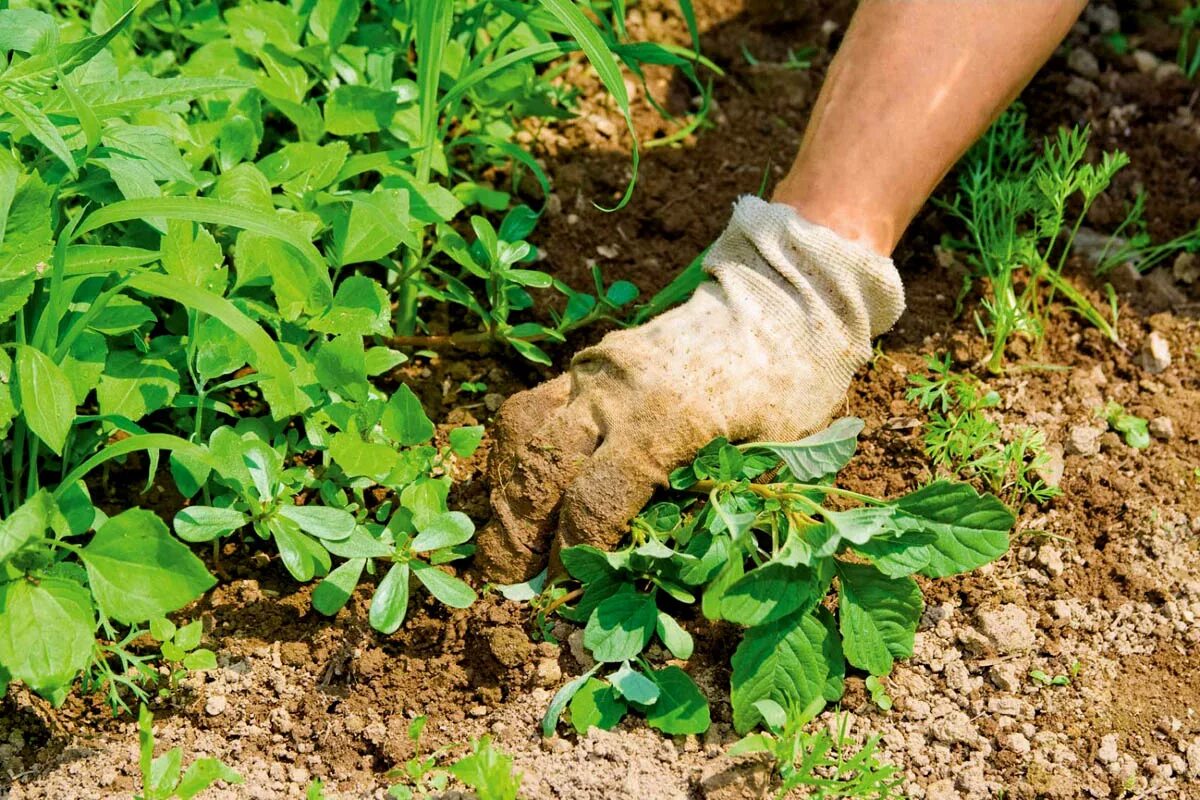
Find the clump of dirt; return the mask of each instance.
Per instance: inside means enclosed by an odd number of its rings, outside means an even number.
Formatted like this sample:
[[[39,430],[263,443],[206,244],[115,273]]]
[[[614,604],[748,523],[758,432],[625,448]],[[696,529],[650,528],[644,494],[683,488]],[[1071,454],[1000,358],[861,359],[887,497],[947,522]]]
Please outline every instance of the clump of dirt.
[[[1044,432],[1058,461],[1053,472],[1064,494],[1044,507],[1023,509],[1011,552],[1000,561],[962,578],[922,582],[928,603],[912,658],[898,665],[888,684],[896,706],[887,714],[870,704],[860,676],[851,676],[843,707],[855,742],[882,735],[881,757],[902,767],[910,798],[1012,798],[1200,797],[1200,414],[1200,334],[1193,286],[1175,285],[1174,301],[1147,305],[1144,283],[1134,282],[1120,298],[1122,346],[1114,346],[1060,308],[1042,350],[1012,353],[1017,367],[987,382],[1005,398],[999,412],[1008,431],[1030,424]],[[533,640],[528,608],[488,595],[471,609],[454,612],[417,593],[404,628],[388,638],[369,630],[366,586],[331,620],[310,609],[310,587],[296,587],[281,569],[233,549],[222,560],[231,577],[187,614],[204,619],[207,645],[218,653],[219,669],[187,677],[170,697],[154,704],[160,749],[181,745],[189,757],[219,755],[247,778],[208,797],[296,798],[318,776],[331,797],[385,797],[387,772],[414,755],[407,731],[412,718],[428,714],[425,748],[490,733],[524,773],[527,798],[762,798],[769,777],[761,764],[730,761],[723,753],[734,739],[726,691],[736,630],[696,618],[683,620],[698,644],[688,668],[713,703],[714,726],[704,737],[665,737],[632,720],[613,731],[542,739],[538,722],[555,689],[588,667],[568,624],[554,625],[558,645]],[[557,187],[541,243],[549,268],[576,285],[587,285],[593,261],[609,279],[630,278],[649,292],[661,286],[718,233],[736,196],[779,178],[795,151],[824,69],[852,10],[850,2],[806,3],[803,9],[764,0],[697,2],[705,51],[727,71],[716,85],[712,127],[678,147],[647,151],[633,203],[611,216],[594,209],[621,193],[628,169],[627,140],[596,80],[581,68],[569,77],[585,89],[581,121],[542,129],[535,138]],[[1183,233],[1200,218],[1200,126],[1193,117],[1198,89],[1164,67],[1175,43],[1150,14],[1094,3],[1063,48],[1024,95],[1034,129],[1045,134],[1064,124],[1092,123],[1094,148],[1124,148],[1134,160],[1087,222],[1103,231],[1144,187],[1150,232],[1159,239]],[[887,496],[911,490],[931,475],[920,444],[919,410],[903,399],[909,375],[922,370],[925,353],[950,352],[959,368],[973,368],[984,353],[970,313],[954,316],[957,281],[935,259],[934,247],[952,226],[931,208],[916,221],[896,255],[906,280],[909,310],[855,383],[844,410],[867,421],[858,457],[845,474],[852,489]],[[137,789],[136,728],[128,718],[113,719],[97,697],[73,697],[57,711],[16,687],[0,703],[0,794],[18,798],[127,798]],[[414,360],[403,375],[445,425],[489,422],[503,397],[553,373],[499,354],[456,354]],[[1129,449],[1094,413],[1108,399],[1156,422],[1157,438],[1147,450]],[[685,42],[687,28],[669,3],[648,2],[631,9],[631,36]],[[455,503],[480,520],[488,515],[481,456],[456,467]],[[647,83],[658,100],[679,111],[691,102],[683,83],[664,70],[650,70]],[[1151,332],[1165,339],[1172,359],[1162,372],[1148,373],[1137,356]],[[1111,53],[1104,42],[1115,19],[1134,48],[1158,59]],[[667,130],[638,90],[638,129],[647,138]],[[811,43],[821,48],[810,71],[785,68],[787,51]],[[1100,303],[1104,291],[1082,262],[1070,265],[1075,282]],[[599,331],[589,331],[553,353],[559,364]],[[488,383],[481,397],[458,391],[463,380]],[[1065,685],[1046,685],[1030,672],[1069,676]],[[173,501],[165,487],[150,500],[169,511]],[[761,63],[747,65],[742,45]]]

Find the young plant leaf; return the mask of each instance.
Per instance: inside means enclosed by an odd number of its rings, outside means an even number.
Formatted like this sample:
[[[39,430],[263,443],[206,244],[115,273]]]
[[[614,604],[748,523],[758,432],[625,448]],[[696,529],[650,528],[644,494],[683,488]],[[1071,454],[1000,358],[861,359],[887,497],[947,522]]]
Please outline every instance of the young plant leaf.
[[[360,579],[366,560],[362,558],[352,558],[332,570],[312,592],[312,605],[320,613],[331,616],[337,613],[348,601]]]
[[[876,676],[889,675],[895,658],[912,656],[914,636],[924,605],[920,588],[911,577],[889,578],[874,567],[838,561],[837,566],[839,581],[839,617],[845,657],[851,664]]]
[[[569,705],[571,726],[581,735],[586,734],[590,728],[595,727],[605,730],[610,730],[618,724],[627,712],[628,707],[625,701],[611,684],[589,677],[571,699]]]
[[[673,617],[659,610],[657,617],[656,632],[663,643],[675,658],[686,661],[691,658],[694,648],[693,638],[687,631],[683,629]]]
[[[650,676],[659,689],[658,700],[645,712],[648,725],[670,735],[703,734],[712,723],[708,702],[688,674],[677,666],[668,666],[663,669],[653,671]]]
[[[245,513],[235,508],[223,508],[207,506],[191,506],[181,510],[175,517],[173,522],[176,535],[185,541],[195,543],[206,542],[229,535],[247,524],[249,520]]]
[[[387,573],[377,586],[369,610],[369,622],[373,628],[387,635],[394,633],[402,625],[406,615],[409,599],[409,586],[410,570],[408,564],[398,563],[392,565]]]
[[[0,670],[46,697],[70,683],[89,661],[94,644],[95,615],[87,589],[75,581],[54,577],[43,577],[37,583],[21,578],[0,584]]]
[[[48,356],[35,348],[25,345],[18,345],[16,349],[15,368],[16,381],[14,398],[30,429],[55,453],[61,455],[69,432],[75,417],[74,395],[70,382],[59,366]]]
[[[585,673],[573,679],[558,690],[552,699],[542,720],[542,728],[543,736],[548,738],[554,735],[561,714],[575,695],[592,677],[602,665],[598,663]]]
[[[640,672],[632,668],[628,662],[623,662],[616,672],[609,675],[609,680],[615,690],[629,702],[642,706],[653,705],[659,698],[659,688],[655,683]]]
[[[634,591],[630,586],[624,586],[621,590],[599,603],[589,619],[584,632],[584,643],[598,662],[622,662],[636,657],[647,645],[654,633],[657,620],[657,609],[653,596]]]
[[[825,476],[835,474],[847,464],[857,448],[857,437],[864,425],[863,421],[855,417],[844,417],[833,422],[830,426],[799,441],[788,443],[766,442],[741,445],[741,450],[765,449],[775,453],[787,466],[796,480],[802,482],[816,481]]]
[[[928,577],[943,577],[975,569],[994,560],[1008,550],[1009,533],[1015,521],[1014,514],[991,494],[979,495],[970,485],[939,480],[897,500],[895,504],[898,510],[897,525],[903,530],[919,530],[936,534],[936,539],[929,544],[930,560],[920,571]]]
[[[413,560],[410,564],[415,575],[434,597],[446,605],[456,608],[465,608],[471,605],[477,598],[475,591],[465,582],[419,560]]]

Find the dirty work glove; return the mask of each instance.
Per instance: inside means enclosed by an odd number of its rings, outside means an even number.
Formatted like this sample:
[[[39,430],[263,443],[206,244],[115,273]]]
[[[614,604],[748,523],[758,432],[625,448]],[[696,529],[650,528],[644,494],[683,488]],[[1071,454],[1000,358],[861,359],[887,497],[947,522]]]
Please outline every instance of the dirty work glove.
[[[567,374],[508,399],[499,412],[490,464],[494,518],[479,535],[477,557],[487,578],[504,584],[525,580],[539,572],[558,548],[584,543],[607,549],[620,542],[628,522],[667,480],[670,471],[694,458],[695,452],[717,435],[731,440],[792,440],[824,427],[843,398],[854,373],[871,356],[871,338],[891,328],[903,310],[903,287],[892,261],[800,217],[791,207],[745,196],[736,203],[730,224],[708,252],[703,267],[716,281],[701,285],[688,302],[640,327],[609,333],[599,344],[577,353]]]

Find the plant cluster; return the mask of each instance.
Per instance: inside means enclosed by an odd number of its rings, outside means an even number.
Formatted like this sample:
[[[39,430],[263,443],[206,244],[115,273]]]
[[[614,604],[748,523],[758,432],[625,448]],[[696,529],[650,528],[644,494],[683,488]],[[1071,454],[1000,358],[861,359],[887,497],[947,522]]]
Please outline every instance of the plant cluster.
[[[975,282],[983,282],[982,314],[976,314],[976,325],[992,345],[987,367],[994,372],[1002,371],[1006,346],[1014,335],[1042,341],[1049,307],[1059,294],[1069,306],[1113,341],[1117,341],[1115,303],[1109,319],[1063,276],[1063,271],[1077,232],[1093,203],[1130,159],[1119,151],[1103,154],[1100,164],[1083,163],[1090,134],[1087,129],[1061,129],[1055,137],[1045,139],[1041,153],[1036,153],[1026,132],[1026,114],[1019,105],[1007,110],[965,157],[958,179],[958,191],[950,201],[939,201],[966,229],[966,239],[945,241],[948,246],[966,253],[969,269],[963,289],[964,296]]]
[[[552,0],[488,2],[178,2],[139,5],[105,0],[0,10],[0,520],[0,687],[16,679],[58,703],[82,671],[90,686],[134,689],[153,681],[142,633],[156,630],[167,660],[200,668],[209,660],[191,645],[194,628],[167,633],[162,618],[197,599],[215,580],[185,542],[212,542],[215,569],[225,541],[268,548],[297,580],[324,578],[313,601],[326,614],[340,609],[364,572],[380,574],[369,616],[377,630],[394,631],[404,619],[411,577],[448,605],[466,605],[475,592],[440,566],[470,553],[471,521],[446,507],[449,462],[470,455],[482,435],[478,426],[437,434],[412,390],[395,378],[403,344],[436,344],[422,316],[427,302],[459,306],[472,328],[462,334],[506,343],[528,359],[549,363],[539,344],[631,304],[637,290],[623,281],[579,293],[537,269],[530,238],[541,214],[529,205],[547,177],[515,136],[532,121],[570,115],[575,93],[557,76],[586,57],[628,120],[629,104],[621,64],[640,77],[643,64],[667,64],[695,80],[696,50],[626,40],[623,5]],[[114,482],[129,483],[140,469],[150,485],[169,474],[189,505],[168,526],[148,509],[101,510],[92,493]],[[545,325],[526,314],[542,289],[565,294],[565,310]],[[694,32],[690,3],[680,5]]]
[[[686,661],[694,643],[675,615],[698,603],[705,618],[730,622],[745,630],[732,660],[731,695],[734,727],[743,734],[763,722],[778,723],[776,710],[839,701],[848,664],[879,680],[890,673],[896,659],[909,656],[923,608],[922,591],[912,576],[941,577],[975,569],[1006,553],[1014,516],[1000,501],[965,484],[939,480],[895,500],[882,500],[836,486],[836,476],[854,454],[862,421],[844,417],[822,432],[796,442],[732,445],[720,438],[707,445],[693,462],[670,476],[676,498],[653,504],[633,522],[629,544],[612,553],[581,545],[562,550],[563,566],[581,586],[575,605],[562,607],[565,616],[585,625],[583,641],[598,665],[560,690],[545,717],[544,732],[551,734],[564,710],[577,730],[614,727],[630,710],[643,714],[650,725],[671,734],[703,732],[711,720],[707,701],[686,672],[674,664],[658,667],[651,663],[650,644],[657,638],[674,660]],[[836,604],[829,597],[836,581]]]
[[[470,789],[478,800],[518,800],[523,775],[513,769],[513,758],[495,748],[488,736],[471,740],[469,754],[446,764],[446,756],[452,746],[444,747],[427,754],[421,755],[420,739],[428,718],[420,715],[409,726],[408,735],[416,754],[401,767],[389,773],[389,777],[400,781],[389,788],[387,796],[400,800],[421,800],[443,795],[452,776]]]
[[[973,375],[956,373],[951,368],[950,355],[928,355],[925,359],[930,376],[915,374],[909,376],[910,387],[905,395],[908,400],[916,403],[929,417],[922,436],[925,454],[935,466],[963,479],[977,479],[1012,507],[1019,508],[1026,502],[1043,503],[1061,493],[1057,488],[1046,484],[1041,474],[1049,466],[1050,456],[1046,450],[1044,433],[1031,427],[1021,428],[1005,443],[999,424],[988,415],[1000,402],[1000,394],[987,388]]]
[[[240,784],[244,781],[241,776],[218,759],[209,757],[196,759],[184,771],[182,767],[183,749],[176,747],[161,755],[154,756],[155,740],[153,729],[153,715],[146,706],[142,705],[139,710],[138,726],[139,736],[139,763],[142,780],[142,792],[134,796],[136,800],[191,800],[220,780],[228,784]]]

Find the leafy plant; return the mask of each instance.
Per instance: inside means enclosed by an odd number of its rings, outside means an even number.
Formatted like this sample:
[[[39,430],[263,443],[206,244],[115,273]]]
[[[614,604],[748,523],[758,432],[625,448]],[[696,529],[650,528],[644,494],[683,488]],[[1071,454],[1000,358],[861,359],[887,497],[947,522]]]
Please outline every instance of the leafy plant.
[[[153,714],[143,704],[139,711],[138,725],[140,748],[139,762],[142,779],[142,793],[135,795],[136,800],[169,800],[174,797],[180,800],[192,800],[219,780],[229,784],[239,784],[243,782],[241,776],[216,758],[200,758],[193,761],[186,770],[182,770],[183,749],[178,746],[159,756],[154,756]]]
[[[1050,456],[1045,447],[1044,433],[1028,427],[1018,430],[1006,444],[1003,440],[999,424],[989,417],[989,410],[996,408],[1000,401],[999,393],[988,389],[972,375],[956,373],[951,369],[950,356],[927,355],[925,359],[930,376],[911,374],[906,399],[916,403],[930,417],[923,434],[924,451],[933,464],[960,478],[981,480],[989,489],[1016,508],[1027,502],[1043,503],[1060,494],[1058,488],[1047,485],[1039,475],[1049,464]]]
[[[1062,275],[1077,232],[1093,202],[1108,186],[1114,175],[1130,161],[1120,150],[1103,154],[1099,164],[1083,163],[1089,137],[1088,129],[1061,129],[1056,136],[1045,140],[1041,154],[1035,152],[1025,130],[1026,114],[1017,106],[1004,113],[965,158],[958,177],[958,191],[951,200],[938,202],[966,227],[966,240],[947,240],[946,244],[967,254],[969,270],[964,287],[964,296],[973,283],[983,282],[982,314],[975,315],[980,332],[992,343],[987,365],[992,372],[1002,371],[1006,345],[1016,335],[1040,342],[1044,338],[1046,318],[1053,299],[1058,295],[1077,313],[1116,342],[1115,316],[1111,321]]]
[[[399,800],[413,800],[417,798],[430,798],[444,791],[452,777],[471,789],[479,800],[517,800],[522,780],[521,774],[513,770],[513,759],[496,749],[488,736],[472,740],[468,754],[447,764],[445,756],[454,746],[444,747],[425,755],[420,753],[420,739],[428,718],[420,715],[410,724],[408,734],[416,753],[403,767],[389,773],[389,777],[402,781],[389,787],[388,796]]]
[[[703,497],[654,503],[633,522],[629,545],[610,554],[585,545],[563,549],[563,565],[581,587],[574,606],[563,606],[564,616],[584,624],[584,643],[599,664],[559,690],[543,722],[547,736],[568,707],[575,728],[612,727],[631,709],[644,714],[649,724],[671,734],[701,732],[710,724],[707,702],[687,674],[674,664],[655,669],[645,651],[656,636],[676,660],[689,658],[693,640],[671,612],[698,603],[705,618],[729,621],[746,629],[732,660],[731,693],[734,728],[744,733],[764,720],[762,701],[801,707],[840,700],[847,663],[879,678],[888,674],[897,658],[909,657],[924,601],[913,574],[941,577],[978,568],[1006,552],[1014,515],[993,495],[980,495],[969,485],[940,480],[895,500],[881,500],[836,486],[836,475],[852,458],[863,422],[845,417],[825,430],[797,442],[732,445],[719,438],[703,448],[692,464],[671,474],[672,490]],[[824,603],[837,581],[837,617]],[[770,482],[753,482],[772,473]]]
[[[876,734],[855,752],[847,731],[848,717],[837,713],[834,732],[822,725],[809,732],[806,728],[823,708],[824,702],[818,699],[802,710],[793,703],[786,708],[775,701],[768,699],[757,701],[767,731],[749,734],[733,745],[729,752],[731,756],[765,753],[774,761],[780,778],[780,785],[774,796],[779,800],[802,786],[808,792],[805,796],[817,800],[852,798],[856,800],[900,800],[903,780],[896,766],[880,763],[875,753],[880,737]]]
[[[421,344],[424,303],[457,304],[469,320],[465,334],[509,344],[528,359],[550,361],[536,343],[622,310],[637,294],[630,283],[597,281],[596,294],[575,291],[533,268],[537,198],[550,182],[516,137],[536,120],[568,116],[576,98],[560,75],[573,63],[587,58],[627,119],[629,104],[621,64],[639,78],[642,63],[675,66],[707,95],[694,70],[709,63],[695,49],[626,40],[623,3],[583,6],[570,2],[282,2],[129,4],[103,1],[0,10],[0,348],[0,688],[15,679],[59,703],[79,675],[118,709],[156,680],[144,634],[214,585],[207,567],[180,540],[212,543],[216,569],[223,539],[269,542],[293,577],[326,578],[314,596],[326,613],[339,609],[363,572],[386,566],[372,604],[372,624],[390,631],[404,619],[410,574],[446,603],[465,605],[475,593],[437,566],[469,552],[470,524],[446,508],[448,464],[478,445],[479,428],[451,431],[443,445],[412,391],[393,376],[408,357],[388,342]],[[177,539],[152,512],[132,508],[106,515],[92,499],[98,489],[136,505],[133,477],[144,470],[147,489],[167,476],[191,504],[174,519]],[[544,325],[529,315],[535,292],[565,294],[565,311]],[[208,657],[183,647],[176,632],[161,644],[168,661],[186,666]],[[680,6],[694,33],[691,5]]]
[[[1122,222],[1115,228],[1096,258],[1096,273],[1103,275],[1119,265],[1127,263],[1134,265],[1142,272],[1146,272],[1163,263],[1166,259],[1175,254],[1200,252],[1200,220],[1192,230],[1168,241],[1155,244],[1147,228],[1145,217],[1146,192],[1139,192]]]
[[[1122,405],[1110,400],[1105,406],[1097,410],[1097,415],[1104,419],[1115,432],[1120,433],[1128,446],[1138,449],[1148,448],[1151,442],[1148,423],[1146,419],[1127,412]]]

